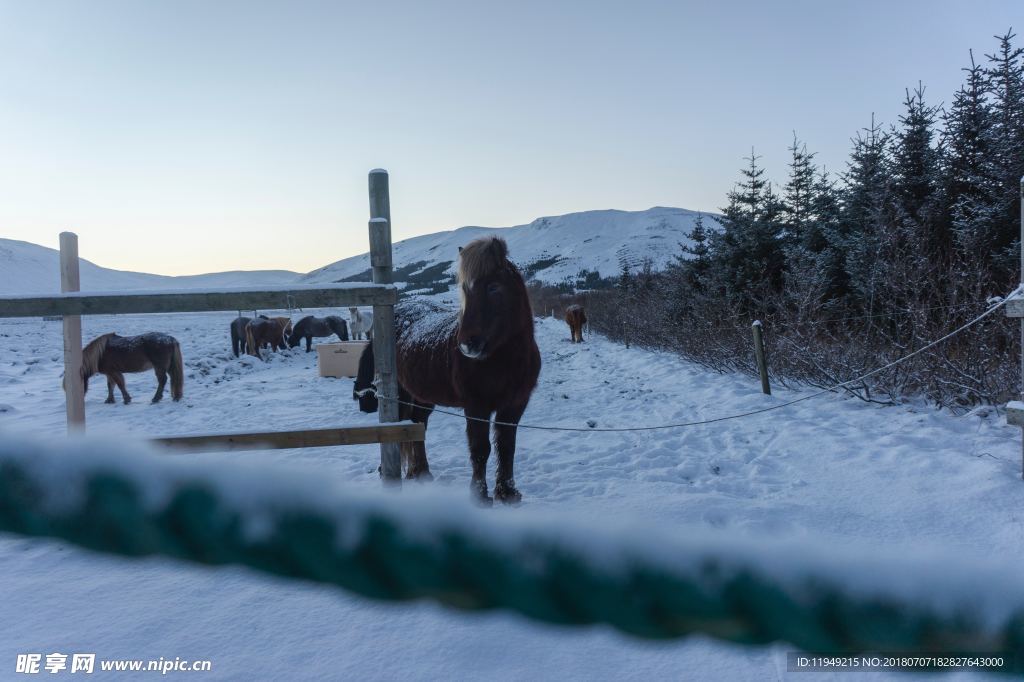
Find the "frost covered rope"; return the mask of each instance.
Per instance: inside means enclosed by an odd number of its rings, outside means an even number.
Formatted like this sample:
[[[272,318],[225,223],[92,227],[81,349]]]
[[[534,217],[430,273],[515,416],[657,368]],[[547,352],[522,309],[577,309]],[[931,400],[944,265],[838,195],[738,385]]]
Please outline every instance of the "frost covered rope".
[[[163,556],[201,564],[246,566],[265,573],[338,586],[367,597],[391,601],[428,600],[461,610],[507,610],[541,622],[578,626],[602,623],[640,638],[665,639],[699,633],[732,642],[761,645],[780,640],[809,651],[996,652],[1024,665],[1024,580],[1015,561],[951,551],[907,553],[905,548],[835,547],[815,539],[760,540],[697,528],[665,534],[650,528],[595,526],[528,510],[513,516],[489,513],[441,497],[393,496],[336,487],[321,476],[214,463],[172,461],[138,447],[83,441],[48,444],[10,438],[0,441],[0,530],[35,537],[57,538],[93,550],[130,557]]]
[[[746,412],[703,420],[651,426],[631,427],[606,427],[602,428],[554,426],[521,423],[515,424],[472,417],[434,407],[433,412],[484,422],[527,429],[555,431],[584,432],[637,432],[689,427],[709,424],[756,415],[784,408],[804,401],[809,400],[859,382],[893,367],[914,357],[944,342],[971,327],[1004,306],[1011,300],[1024,293],[1024,283],[1003,299],[997,302],[973,319],[942,337],[889,363],[855,378],[834,385],[802,397],[775,405]],[[395,400],[401,404],[415,407],[415,404],[395,398],[376,394],[372,387],[359,392],[358,394],[374,393],[379,400]]]

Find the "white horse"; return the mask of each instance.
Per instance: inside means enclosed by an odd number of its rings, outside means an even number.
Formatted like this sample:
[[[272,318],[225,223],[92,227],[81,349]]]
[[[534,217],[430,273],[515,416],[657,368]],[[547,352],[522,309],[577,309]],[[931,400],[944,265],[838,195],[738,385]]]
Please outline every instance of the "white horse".
[[[361,312],[357,307],[349,307],[350,317],[349,331],[353,340],[359,340],[361,335],[366,339],[370,340],[372,336],[373,320],[373,316],[372,312]]]

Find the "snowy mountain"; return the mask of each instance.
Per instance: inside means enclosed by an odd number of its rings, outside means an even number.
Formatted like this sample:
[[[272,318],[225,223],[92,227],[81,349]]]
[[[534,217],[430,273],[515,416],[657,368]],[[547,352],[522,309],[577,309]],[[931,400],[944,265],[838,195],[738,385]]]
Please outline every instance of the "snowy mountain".
[[[177,277],[107,269],[83,259],[80,262],[80,278],[82,291],[148,289],[205,288],[256,285],[281,285],[296,281],[301,274],[282,270],[268,271],[236,271]],[[55,293],[60,291],[59,251],[27,242],[0,238],[0,292],[6,294]]]
[[[503,228],[467,227],[407,239],[394,244],[395,281],[406,283],[408,290],[445,290],[453,280],[458,248],[476,237],[494,234],[506,238],[512,258],[529,278],[553,285],[566,282],[585,287],[590,280],[617,276],[624,262],[635,271],[648,257],[656,270],[665,266],[679,252],[699,213],[679,208],[657,207],[642,211],[601,210],[540,218],[529,224]],[[201,288],[209,287],[328,283],[340,281],[369,281],[369,255],[364,254],[341,260],[304,275],[287,271],[238,271],[176,277],[106,269],[83,259],[80,266],[82,290]],[[21,241],[0,238],[0,294],[59,292],[59,251]],[[712,228],[717,224],[713,215],[705,215],[705,226]]]
[[[583,285],[589,272],[603,279],[616,276],[624,263],[635,270],[649,257],[655,269],[661,269],[681,252],[680,245],[689,243],[685,235],[691,231],[698,212],[678,208],[657,207],[642,211],[599,210],[540,218],[527,225],[502,228],[468,227],[411,238],[394,244],[395,281],[407,283],[410,288],[437,288],[454,276],[458,247],[475,238],[491,234],[503,236],[509,245],[510,256],[528,277],[551,285],[566,282]],[[368,253],[342,260],[310,273],[302,278],[303,284],[368,279],[370,266]],[[713,229],[716,225],[715,216],[705,214],[705,226]]]

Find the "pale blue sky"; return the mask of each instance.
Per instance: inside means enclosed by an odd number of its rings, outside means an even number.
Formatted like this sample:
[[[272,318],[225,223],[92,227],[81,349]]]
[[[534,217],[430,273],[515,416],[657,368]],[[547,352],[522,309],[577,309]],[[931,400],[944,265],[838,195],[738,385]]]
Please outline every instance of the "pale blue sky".
[[[872,111],[886,124],[896,121],[905,88],[924,80],[929,100],[949,102],[973,47],[979,60],[997,45],[991,36],[1015,25],[1024,33],[1024,6],[1020,1],[852,2],[603,2],[599,1],[335,2],[92,1],[0,0],[0,236],[55,246],[61,229],[79,232],[82,256],[109,267],[173,274],[273,267],[305,271],[366,250],[366,171],[379,166],[390,170],[395,239],[465,225],[513,225],[546,215],[601,208],[642,209],[661,204],[712,211],[721,207],[753,145],[774,179],[782,182],[793,129],[830,169],[844,167],[851,136],[869,122]]]

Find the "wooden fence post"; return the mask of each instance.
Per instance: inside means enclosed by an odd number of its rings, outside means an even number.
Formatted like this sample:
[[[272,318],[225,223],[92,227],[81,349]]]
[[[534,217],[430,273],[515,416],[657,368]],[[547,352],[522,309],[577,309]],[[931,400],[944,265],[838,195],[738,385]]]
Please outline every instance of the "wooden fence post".
[[[388,173],[382,169],[374,169],[369,174],[369,197],[371,218],[369,222],[370,255],[373,284],[393,284],[391,229]],[[374,315],[372,340],[375,362],[375,372],[379,381],[377,388],[386,396],[398,398],[394,307],[389,305],[375,305],[373,309]],[[381,477],[386,484],[401,485],[400,443],[381,443]],[[399,422],[399,404],[394,400],[378,400],[379,423]]]
[[[1019,189],[1021,198],[1020,217],[1021,222],[1020,226],[1021,244],[1021,276],[1020,281],[1024,285],[1024,176],[1021,176]],[[1024,317],[1021,317],[1021,399],[1024,400]],[[1024,479],[1024,429],[1022,429],[1022,467],[1021,471],[1022,479]]]
[[[759,320],[755,320],[752,324],[752,328],[755,348],[755,354],[762,387],[763,394],[771,395],[771,391],[769,381],[762,332],[762,325]]]
[[[63,329],[64,365],[67,430],[69,434],[83,432],[85,427],[84,387],[80,378],[82,365],[82,340],[81,317],[64,315],[62,319]],[[77,235],[70,232],[63,232],[59,234],[60,246],[60,261],[61,293],[80,291],[80,279]]]

